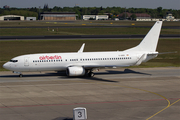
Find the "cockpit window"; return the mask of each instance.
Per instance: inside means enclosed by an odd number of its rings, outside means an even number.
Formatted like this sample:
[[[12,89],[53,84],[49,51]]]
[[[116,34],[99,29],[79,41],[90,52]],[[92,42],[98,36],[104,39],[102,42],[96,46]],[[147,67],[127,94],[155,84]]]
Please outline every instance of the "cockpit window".
[[[14,63],[19,61],[17,60],[10,60],[10,62],[14,62]]]

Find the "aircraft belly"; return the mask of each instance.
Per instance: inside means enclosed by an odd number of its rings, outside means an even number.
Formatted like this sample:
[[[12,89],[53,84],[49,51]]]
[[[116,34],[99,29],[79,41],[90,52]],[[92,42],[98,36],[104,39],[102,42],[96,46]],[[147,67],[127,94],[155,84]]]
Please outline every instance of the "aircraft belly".
[[[41,66],[39,67],[30,69],[30,71],[52,71],[61,70],[65,70],[66,68],[66,67],[52,66]]]
[[[61,66],[63,65],[55,64],[50,64],[38,63],[34,64],[32,63],[31,65],[27,66],[20,67],[22,68],[20,70],[25,72],[28,71],[26,72],[30,71],[32,72],[35,71],[51,71],[62,70],[66,70],[66,67]]]

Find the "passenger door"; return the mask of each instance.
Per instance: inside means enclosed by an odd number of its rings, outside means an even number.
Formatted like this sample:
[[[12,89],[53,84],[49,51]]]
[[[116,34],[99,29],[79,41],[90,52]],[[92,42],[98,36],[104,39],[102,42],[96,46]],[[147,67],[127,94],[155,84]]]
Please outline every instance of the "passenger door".
[[[30,58],[26,57],[24,59],[24,66],[29,66],[29,59]]]

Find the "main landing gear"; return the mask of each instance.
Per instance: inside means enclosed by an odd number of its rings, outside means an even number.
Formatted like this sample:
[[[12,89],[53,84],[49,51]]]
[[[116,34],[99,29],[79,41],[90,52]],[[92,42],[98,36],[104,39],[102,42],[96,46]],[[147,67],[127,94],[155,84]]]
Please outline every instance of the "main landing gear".
[[[91,70],[86,70],[86,74],[85,75],[89,77],[94,77],[94,73],[92,72],[92,68]]]
[[[90,71],[88,74],[88,77],[94,77],[94,73]]]

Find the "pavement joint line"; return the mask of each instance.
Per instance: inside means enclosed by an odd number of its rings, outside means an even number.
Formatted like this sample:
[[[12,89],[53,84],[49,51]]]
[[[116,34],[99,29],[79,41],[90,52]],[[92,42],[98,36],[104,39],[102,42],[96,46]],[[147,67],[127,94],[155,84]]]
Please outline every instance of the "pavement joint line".
[[[69,83],[65,84],[58,83],[54,84],[47,84],[35,85],[31,84],[33,85],[12,85],[0,86],[0,88],[7,87],[14,87],[27,86],[38,86],[36,87],[43,86],[60,86],[58,85],[62,86],[66,85],[67,86],[75,84],[75,85],[82,84],[96,84],[98,83],[93,83],[89,82],[85,83],[81,83],[76,81],[75,83],[67,84]]]
[[[57,106],[72,105],[76,105],[91,104],[100,104],[115,103],[130,102],[141,102],[145,101],[143,102],[152,101],[162,101],[166,99],[152,99],[150,100],[139,100],[125,101],[108,101],[96,102],[82,103],[74,103],[60,104],[46,104],[42,105],[44,104],[31,105],[17,106],[0,106],[0,108],[16,108],[20,107],[18,108],[25,107],[35,107],[42,106],[40,107],[51,106]],[[180,102],[180,98],[169,98],[172,100],[178,100],[170,105],[172,105],[178,102],[179,100]]]

